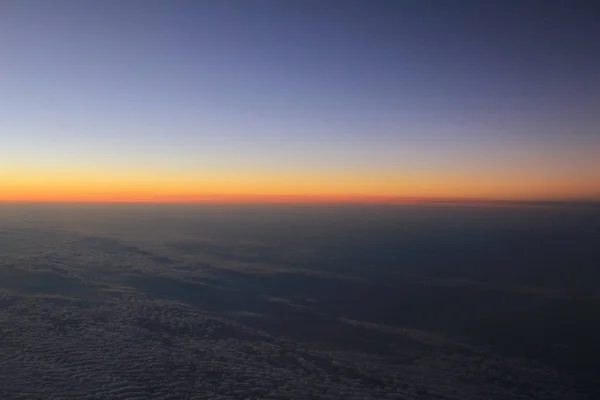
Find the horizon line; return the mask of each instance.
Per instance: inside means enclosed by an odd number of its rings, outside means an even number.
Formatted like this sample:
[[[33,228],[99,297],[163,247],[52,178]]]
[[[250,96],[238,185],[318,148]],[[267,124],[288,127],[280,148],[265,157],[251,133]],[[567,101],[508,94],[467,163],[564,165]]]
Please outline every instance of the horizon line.
[[[323,195],[245,195],[216,194],[200,196],[171,196],[121,197],[97,196],[66,198],[12,198],[0,199],[0,204],[174,204],[188,205],[199,204],[237,204],[241,205],[248,204],[305,204],[324,205],[328,204],[351,205],[394,205],[427,204],[483,205],[507,206],[512,205],[600,205],[600,198],[570,198],[510,199],[475,197],[436,197],[414,196],[344,195],[331,196]]]

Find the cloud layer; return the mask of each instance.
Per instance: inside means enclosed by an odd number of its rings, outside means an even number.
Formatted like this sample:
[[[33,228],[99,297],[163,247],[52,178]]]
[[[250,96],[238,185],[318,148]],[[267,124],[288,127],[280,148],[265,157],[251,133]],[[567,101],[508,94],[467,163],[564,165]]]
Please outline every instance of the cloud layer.
[[[57,223],[57,214],[6,221],[0,235],[0,343],[0,399],[424,399],[578,399],[583,395],[570,380],[548,365],[502,355],[490,348],[466,343],[416,326],[417,319],[403,328],[393,319],[389,325],[378,304],[376,292],[385,288],[369,277],[299,268],[302,251],[286,253],[282,244],[227,242],[218,236],[191,235],[182,225],[178,236],[168,233],[156,241],[156,232],[145,235],[142,229],[134,241],[132,223],[122,222],[122,234],[112,232],[110,214],[93,216],[94,225],[82,219]],[[404,286],[421,296],[436,283],[430,279],[425,284],[405,278]]]

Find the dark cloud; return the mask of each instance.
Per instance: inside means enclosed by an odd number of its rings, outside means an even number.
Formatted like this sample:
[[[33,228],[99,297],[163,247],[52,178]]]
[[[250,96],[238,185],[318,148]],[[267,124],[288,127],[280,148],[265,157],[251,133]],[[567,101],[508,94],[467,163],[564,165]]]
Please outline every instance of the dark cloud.
[[[349,222],[337,222],[343,230],[328,226],[329,234],[317,230],[313,241],[306,234],[319,226],[315,220],[298,224],[298,243],[255,222],[254,239],[231,231],[208,240],[206,230],[196,236],[183,226],[177,240],[167,224],[164,236],[135,226],[152,226],[145,211],[136,223],[134,211],[121,234],[103,224],[112,217],[110,209],[82,220],[80,229],[75,222],[56,224],[51,213],[24,228],[14,224],[1,232],[0,238],[0,316],[0,398],[5,399],[247,399],[519,399],[580,399],[594,380],[577,381],[592,369],[574,369],[574,356],[584,356],[589,363],[595,362],[593,340],[598,328],[594,318],[599,307],[594,297],[576,296],[548,285],[547,291],[476,279],[476,274],[462,273],[462,280],[430,269],[393,271],[382,267],[383,253],[397,251],[382,244],[397,245],[399,240],[390,237],[390,221],[363,223],[357,215],[356,231],[348,230]],[[453,231],[447,241],[429,232],[430,243],[444,243],[452,254],[473,233],[457,238]],[[316,258],[328,260],[328,269],[305,264]],[[365,262],[368,251],[381,254]],[[387,232],[375,246],[375,235]],[[424,222],[439,230],[439,223]],[[411,243],[400,228],[404,243]]]

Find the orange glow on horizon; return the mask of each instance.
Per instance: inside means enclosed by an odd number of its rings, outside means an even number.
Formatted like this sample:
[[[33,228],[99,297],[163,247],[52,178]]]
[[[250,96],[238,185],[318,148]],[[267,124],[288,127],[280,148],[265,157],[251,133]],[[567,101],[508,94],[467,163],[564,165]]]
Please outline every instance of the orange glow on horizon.
[[[256,185],[256,191],[251,191],[251,185],[241,185],[240,190],[234,185],[221,185],[165,184],[158,182],[154,185],[149,184],[121,182],[98,182],[83,184],[72,183],[68,184],[50,181],[43,184],[6,184],[0,180],[0,202],[73,202],[108,203],[124,202],[167,203],[382,203],[417,203],[431,201],[518,201],[599,199],[600,196],[593,196],[576,186],[567,184],[559,185],[529,184],[521,182],[516,182],[492,185],[483,183],[456,180],[447,182],[407,182],[403,184],[374,187],[357,182],[355,191],[351,186],[332,187],[328,190],[324,187],[305,185],[299,184],[296,189],[283,185]]]
[[[163,173],[152,171],[123,173],[87,170],[73,171],[51,171],[29,170],[9,174],[0,172],[0,202],[133,202],[184,203],[202,202],[221,203],[334,203],[339,202],[362,203],[398,203],[432,201],[496,201],[581,200],[600,199],[600,182],[590,177],[575,179],[571,176],[555,176],[506,174],[494,176],[475,172],[470,175],[448,174],[443,176],[439,174],[361,173],[325,173],[321,174],[257,171],[203,174],[191,172],[187,174]]]

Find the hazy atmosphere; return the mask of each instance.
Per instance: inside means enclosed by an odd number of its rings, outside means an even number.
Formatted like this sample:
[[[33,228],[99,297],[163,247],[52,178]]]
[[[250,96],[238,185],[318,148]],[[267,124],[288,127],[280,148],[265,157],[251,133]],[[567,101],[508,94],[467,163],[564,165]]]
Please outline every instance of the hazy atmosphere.
[[[5,0],[0,5],[0,400],[285,400],[596,400],[600,398],[600,76],[600,10],[592,1],[296,0]]]

